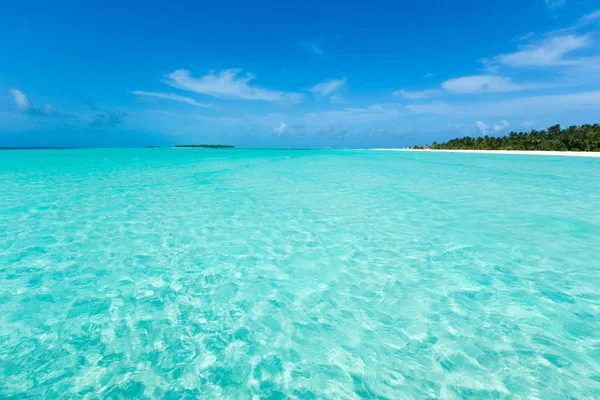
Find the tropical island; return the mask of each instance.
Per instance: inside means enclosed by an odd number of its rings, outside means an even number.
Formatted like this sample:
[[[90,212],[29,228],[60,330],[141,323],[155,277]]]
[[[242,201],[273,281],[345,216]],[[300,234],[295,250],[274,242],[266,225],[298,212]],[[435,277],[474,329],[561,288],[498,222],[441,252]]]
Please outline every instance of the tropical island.
[[[529,132],[511,132],[507,135],[500,137],[489,136],[456,138],[443,143],[436,143],[426,146],[413,146],[412,149],[451,150],[497,150],[520,151],[544,151],[577,152],[600,152],[600,124],[591,125],[586,124],[579,126],[574,126],[564,129],[559,125],[552,126],[546,130],[533,130]]]
[[[206,148],[213,149],[218,148],[218,149],[222,148],[226,148],[231,149],[229,148],[233,148],[236,146],[228,145],[216,145],[204,144],[200,144],[198,145],[176,145],[172,147],[175,148]]]

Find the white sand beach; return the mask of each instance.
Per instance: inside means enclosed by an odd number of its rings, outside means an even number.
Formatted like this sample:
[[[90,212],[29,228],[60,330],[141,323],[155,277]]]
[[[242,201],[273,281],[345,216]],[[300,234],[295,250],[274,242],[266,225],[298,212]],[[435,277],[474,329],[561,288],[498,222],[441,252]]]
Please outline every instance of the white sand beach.
[[[391,148],[375,148],[376,151],[396,151],[419,152],[429,152],[452,153],[470,153],[493,154],[525,155],[555,156],[585,157],[600,158],[600,152],[581,152],[559,151],[529,151],[507,150],[445,150],[423,149],[413,149]]]

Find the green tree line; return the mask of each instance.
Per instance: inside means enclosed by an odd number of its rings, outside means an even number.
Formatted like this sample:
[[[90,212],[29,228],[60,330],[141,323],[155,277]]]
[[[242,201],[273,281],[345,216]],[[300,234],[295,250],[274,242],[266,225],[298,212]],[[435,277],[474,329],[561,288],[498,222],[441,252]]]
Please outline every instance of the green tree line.
[[[529,132],[510,132],[507,136],[495,137],[486,135],[481,137],[467,137],[453,139],[443,143],[434,143],[429,146],[414,146],[415,149],[423,149],[427,148],[436,149],[461,150],[527,150],[550,151],[581,151],[596,152],[600,151],[600,124],[591,125],[586,124],[579,126],[574,126],[564,129],[559,125],[552,126],[546,130],[533,130]]]

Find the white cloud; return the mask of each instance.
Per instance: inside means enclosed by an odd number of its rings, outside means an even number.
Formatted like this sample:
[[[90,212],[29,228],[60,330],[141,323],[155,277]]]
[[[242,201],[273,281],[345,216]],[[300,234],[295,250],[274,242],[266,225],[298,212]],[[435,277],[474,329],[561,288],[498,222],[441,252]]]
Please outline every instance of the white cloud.
[[[336,123],[340,122],[347,123],[355,123],[378,122],[386,120],[394,120],[399,118],[402,114],[400,110],[400,106],[396,104],[373,104],[373,105],[361,108],[349,107],[343,109],[308,113],[307,112],[306,116],[310,122],[327,123]]]
[[[424,78],[431,78],[436,76],[436,74],[432,72],[426,74],[425,73]]]
[[[506,92],[533,89],[537,87],[536,85],[524,85],[513,82],[511,78],[501,76],[487,75],[477,75],[475,76],[469,76],[447,80],[441,85],[444,89],[454,93],[471,93],[494,92]]]
[[[14,101],[17,108],[22,111],[26,111],[30,106],[30,103],[24,93],[19,90],[10,88],[12,89],[9,89],[9,93],[13,96]]]
[[[463,112],[475,115],[494,115],[503,117],[508,116],[519,116],[530,117],[538,115],[548,115],[575,110],[581,113],[589,109],[600,113],[600,91],[589,91],[576,93],[536,96],[511,99],[473,104],[464,108]]]
[[[282,101],[285,102],[294,104],[298,104],[304,101],[304,95],[300,93],[284,93]]]
[[[282,122],[280,127],[274,129],[274,131],[278,137],[289,139],[314,138],[319,138],[334,139],[338,140],[343,138],[349,134],[350,130],[342,123],[335,123],[323,126],[308,124],[300,120],[299,122],[291,124],[289,126]]]
[[[192,105],[198,107],[207,108],[211,108],[213,105],[200,103],[195,100],[191,98],[170,93],[155,92],[137,91],[132,91],[131,93],[137,96],[150,97],[171,100],[180,102]]]
[[[284,134],[287,130],[287,125],[285,122],[281,122],[279,127],[274,128],[273,131],[279,135],[280,135]]]
[[[89,126],[100,128],[113,128],[121,125],[128,116],[128,114],[123,112],[113,111],[107,110],[96,115],[94,119],[90,122]]]
[[[324,51],[320,42],[315,42],[301,41],[299,45],[309,52],[313,54],[321,57],[325,57],[326,55],[325,51]]]
[[[600,10],[596,11],[587,15],[583,16],[580,20],[584,22],[592,22],[596,20],[600,20]]]
[[[455,107],[452,106],[444,102],[431,102],[433,103],[417,104],[412,104],[405,106],[409,111],[414,114],[429,114],[450,115],[455,112]]]
[[[592,47],[592,42],[589,36],[585,35],[572,35],[556,36],[537,43],[534,45],[529,45],[518,51],[513,53],[499,55],[490,61],[514,67],[551,66],[560,66],[577,65],[586,61],[586,58],[572,59],[565,59],[566,55],[577,50]]]
[[[344,78],[327,80],[319,83],[313,86],[310,90],[313,94],[319,94],[325,96],[331,94],[336,91],[343,87],[346,81],[345,76]]]
[[[329,101],[333,104],[347,104],[348,102],[345,97],[335,94],[329,97]]]
[[[410,111],[417,114],[430,113],[459,118],[466,117],[519,117],[530,118],[540,115],[549,115],[554,116],[558,113],[566,113],[575,110],[579,113],[587,112],[591,114],[600,112],[600,91],[587,91],[589,92],[522,97],[493,101],[488,101],[457,105],[451,105],[441,102],[411,105],[405,107]]]
[[[69,112],[54,109],[52,105],[48,104],[44,104],[41,108],[28,107],[27,112],[30,116],[39,117],[64,118],[62,119],[73,118],[78,118],[77,116]]]
[[[477,121],[476,123],[477,127],[481,134],[485,134],[489,132],[489,126],[483,122],[481,121]]]
[[[288,93],[281,91],[276,91],[253,86],[249,84],[255,77],[251,74],[247,73],[245,75],[239,76],[241,69],[230,69],[222,70],[217,74],[213,72],[199,78],[195,78],[191,76],[190,71],[181,69],[168,75],[164,82],[169,85],[184,90],[220,98],[255,100],[259,100],[277,102],[287,102],[296,103],[302,101],[302,95],[298,93]]]
[[[561,6],[565,4],[566,0],[546,0],[546,5],[550,8],[555,8]]]
[[[530,39],[536,35],[535,32],[529,32],[525,34],[520,36],[518,36],[513,38],[513,41],[525,41]]]
[[[510,124],[508,121],[504,120],[502,120],[500,124],[495,124],[494,127],[494,131],[497,132],[502,132],[509,128]]]
[[[425,99],[439,94],[439,90],[429,89],[431,90],[418,91],[410,92],[403,89],[392,92],[394,96],[402,96],[405,98],[414,100],[421,99]]]
[[[580,31],[585,28],[594,23],[598,20],[600,20],[600,10],[596,11],[581,17],[572,25],[564,28],[552,30],[545,35],[547,37],[551,37],[562,36],[576,32]]]

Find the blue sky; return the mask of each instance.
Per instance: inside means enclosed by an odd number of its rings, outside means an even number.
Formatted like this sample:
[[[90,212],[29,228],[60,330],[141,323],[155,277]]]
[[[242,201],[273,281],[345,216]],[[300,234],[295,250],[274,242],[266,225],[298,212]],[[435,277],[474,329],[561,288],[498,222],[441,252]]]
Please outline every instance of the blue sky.
[[[129,146],[192,143],[219,143],[243,146],[287,146],[388,147],[424,144],[465,135],[500,135],[508,132],[543,128],[558,123],[566,125],[600,122],[600,3],[590,0],[421,1],[417,2],[371,1],[367,3],[332,1],[270,2],[162,2],[143,2],[19,1],[1,5],[0,25],[0,146]]]

